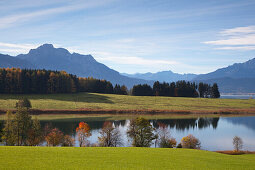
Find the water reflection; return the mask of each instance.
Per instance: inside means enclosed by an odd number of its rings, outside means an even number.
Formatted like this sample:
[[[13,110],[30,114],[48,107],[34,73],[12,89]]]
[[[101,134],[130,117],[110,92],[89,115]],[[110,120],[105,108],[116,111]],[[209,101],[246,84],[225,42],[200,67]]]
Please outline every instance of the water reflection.
[[[172,129],[174,128],[181,131],[197,128],[201,129],[210,127],[211,126],[214,128],[212,129],[216,129],[218,124],[219,118],[196,118],[192,119],[174,119],[156,120],[152,120],[153,124],[154,127],[158,128],[158,123],[162,123],[167,125]]]
[[[229,150],[233,149],[232,143],[232,139],[235,135],[239,136],[243,139],[244,143],[244,150],[255,150],[255,117],[227,117],[223,118],[202,118],[180,119],[170,119],[150,120],[151,123],[157,130],[159,122],[165,124],[174,138],[176,138],[177,142],[180,142],[182,137],[192,134],[200,139],[202,145],[202,149],[211,150]],[[97,143],[98,138],[100,134],[99,133],[106,119],[98,118],[92,119],[68,119],[49,121],[40,121],[43,128],[49,123],[52,127],[56,127],[65,133],[74,137],[77,139],[75,130],[78,125],[81,121],[88,123],[92,131],[92,135],[89,139],[90,143]],[[124,146],[131,146],[131,144],[127,137],[126,132],[129,124],[129,120],[120,120],[116,121],[111,121],[115,127],[119,128],[122,135]],[[3,121],[0,121],[0,127],[3,123]],[[78,142],[76,140],[76,146],[78,146]]]
[[[241,125],[251,129],[254,130],[255,130],[255,117],[231,117],[227,118],[221,118],[235,125],[240,125],[241,127]]]

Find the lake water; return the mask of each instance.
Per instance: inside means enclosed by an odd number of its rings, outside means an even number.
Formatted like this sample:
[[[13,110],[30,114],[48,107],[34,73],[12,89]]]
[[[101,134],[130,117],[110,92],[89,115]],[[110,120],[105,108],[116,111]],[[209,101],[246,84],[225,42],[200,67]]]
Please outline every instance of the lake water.
[[[223,96],[222,94],[220,98],[227,99],[255,99],[255,95],[250,94],[252,95],[227,95],[223,94]]]
[[[201,149],[213,151],[220,150],[233,150],[232,139],[235,135],[239,136],[243,139],[244,145],[243,149],[255,151],[255,116],[253,117],[232,117],[210,118],[179,119],[150,120],[151,124],[156,128],[158,128],[158,122],[163,123],[167,125],[172,137],[176,138],[177,142],[179,143],[182,137],[192,134],[196,137],[200,139],[202,148]],[[77,140],[75,129],[78,125],[80,121],[84,121],[88,123],[92,130],[92,135],[89,139],[90,143],[96,143],[100,134],[99,133],[104,122],[104,120],[88,120],[67,119],[65,120],[45,121],[41,121],[42,125],[50,124],[54,127],[58,128],[66,134],[72,135]],[[132,146],[126,135],[126,133],[130,120],[123,120],[121,121],[111,121],[120,131],[122,135],[124,144],[123,146]],[[78,142],[76,140],[76,146],[78,146]],[[151,146],[154,147],[154,145]]]

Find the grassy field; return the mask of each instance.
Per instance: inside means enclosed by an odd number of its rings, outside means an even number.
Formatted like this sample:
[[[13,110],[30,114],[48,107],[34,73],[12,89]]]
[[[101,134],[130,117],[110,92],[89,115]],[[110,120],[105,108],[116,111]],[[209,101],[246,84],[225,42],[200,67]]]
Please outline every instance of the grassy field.
[[[117,169],[172,169],[246,169],[244,170],[254,169],[255,165],[255,154],[235,155],[229,155],[206,151],[182,149],[171,149],[149,148],[88,148],[42,147],[0,147],[0,161],[1,169],[112,169],[110,170]]]
[[[85,93],[78,93],[76,94],[51,94],[29,95],[0,95],[0,109],[14,109],[17,100],[22,97],[26,97],[30,99],[34,109],[57,109],[61,110],[70,109],[103,109],[130,110],[128,109],[137,110],[147,109],[158,110],[175,110],[198,111],[215,111],[227,109],[255,109],[255,100],[251,99],[247,100],[229,99],[216,99],[194,98],[188,98],[166,97],[147,97],[119,95],[107,94]]]

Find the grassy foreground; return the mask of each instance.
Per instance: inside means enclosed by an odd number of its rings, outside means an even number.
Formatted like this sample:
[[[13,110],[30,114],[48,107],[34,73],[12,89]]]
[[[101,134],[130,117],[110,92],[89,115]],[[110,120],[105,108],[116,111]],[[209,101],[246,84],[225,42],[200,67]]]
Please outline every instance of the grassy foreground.
[[[0,161],[1,169],[158,169],[224,169],[254,169],[255,165],[255,154],[237,155],[229,155],[206,151],[182,149],[171,149],[149,148],[82,148],[72,147],[72,148],[56,147],[0,147]]]
[[[247,100],[229,99],[216,99],[194,98],[169,97],[141,96],[136,96],[118,95],[108,94],[86,93],[78,93],[74,94],[49,94],[27,95],[16,95],[0,94],[0,109],[14,109],[17,100],[22,97],[26,97],[30,99],[34,109],[56,109],[60,110],[71,109],[93,109],[126,110],[140,110],[144,109],[149,110],[166,110],[207,111],[215,111],[227,109],[255,109],[255,100],[251,99]]]

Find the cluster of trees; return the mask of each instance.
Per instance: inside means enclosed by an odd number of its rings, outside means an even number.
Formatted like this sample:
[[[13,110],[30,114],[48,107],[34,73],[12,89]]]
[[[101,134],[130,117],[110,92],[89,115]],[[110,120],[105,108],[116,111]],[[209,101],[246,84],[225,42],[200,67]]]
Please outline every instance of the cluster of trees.
[[[56,128],[52,128],[48,126],[45,127],[45,129],[42,129],[40,122],[36,119],[32,119],[32,117],[29,113],[29,110],[31,107],[29,100],[25,99],[21,99],[23,100],[18,101],[16,105],[17,107],[17,112],[13,114],[11,111],[7,111],[6,115],[5,116],[4,127],[1,133],[1,140],[5,145],[10,146],[37,146],[41,145],[44,141],[46,141],[48,146],[57,146],[59,145],[64,146],[73,146],[74,142],[74,138],[73,140],[72,137],[68,135],[64,135],[61,131]]]
[[[67,93],[76,92],[79,88],[79,83],[77,77],[73,75],[67,73],[63,71],[58,72],[58,71],[36,70],[27,69],[11,68],[1,68],[0,71],[0,93],[9,93],[13,94],[20,93],[41,93],[39,94],[46,93]]]
[[[29,69],[9,68],[0,68],[0,93],[14,94],[35,93],[41,94],[52,93],[64,93],[87,92],[99,93],[116,94],[127,95],[128,91],[127,87],[123,85],[121,86],[117,84],[113,87],[112,83],[108,81],[104,80],[95,79],[91,77],[87,78],[81,78],[71,74],[69,74],[64,71],[36,70]],[[180,81],[169,83],[161,83],[157,80],[152,87],[146,84],[141,85],[141,84],[133,86],[132,91],[132,95],[137,96],[160,96],[183,97],[192,97],[215,98],[219,98],[220,94],[216,83],[211,86],[205,83],[200,83],[198,84],[184,81]]]
[[[218,98],[220,97],[220,93],[219,92],[217,83],[214,83],[213,86],[211,86],[208,84],[200,82],[198,87],[199,95],[202,98]]]
[[[166,83],[166,82],[161,83],[157,80],[153,85],[153,87],[150,86],[146,84],[141,85],[141,84],[133,86],[132,91],[132,95],[137,96],[160,96],[181,97],[192,97],[213,98],[218,98],[221,96],[220,95],[217,84],[215,82],[212,87],[208,84],[204,83],[199,83],[199,85],[193,82],[194,83],[183,81],[179,81],[170,83]]]
[[[8,111],[5,116],[4,127],[2,130],[1,139],[2,143],[8,146],[38,146],[45,142],[46,140],[47,146],[75,146],[75,141],[73,137],[65,134],[57,128],[52,127],[47,124],[43,129],[40,123],[37,119],[33,119],[29,112],[31,107],[32,107],[30,101],[27,99],[21,99],[16,103],[17,109],[16,113],[12,113],[11,111]],[[167,147],[169,148],[176,147],[176,140],[170,136],[166,125],[162,124],[159,124],[160,130],[157,132],[150,122],[146,119],[138,117],[140,118],[131,119],[129,127],[127,131],[127,135],[132,141],[132,146],[137,147],[149,147],[153,144],[153,140],[160,147]],[[98,143],[93,145],[89,145],[88,138],[92,135],[91,130],[88,124],[84,122],[80,122],[78,127],[76,129],[79,145],[80,147],[87,146],[94,146],[111,147],[122,146],[123,142],[122,141],[121,134],[118,128],[114,126],[111,122],[106,121],[103,125],[98,138]],[[190,142],[195,142],[194,137],[190,141],[185,138],[184,137],[180,145],[183,147],[194,148],[198,148],[199,144],[191,145],[193,144],[186,144]]]
[[[117,94],[123,94],[123,95],[127,94],[127,90],[126,86],[115,85],[115,87],[108,81],[91,78],[79,78],[74,75],[66,73],[65,71],[36,70],[29,69],[9,68],[0,68],[0,93],[14,94],[35,93],[41,94],[52,93],[63,93],[86,92],[102,93]]]

